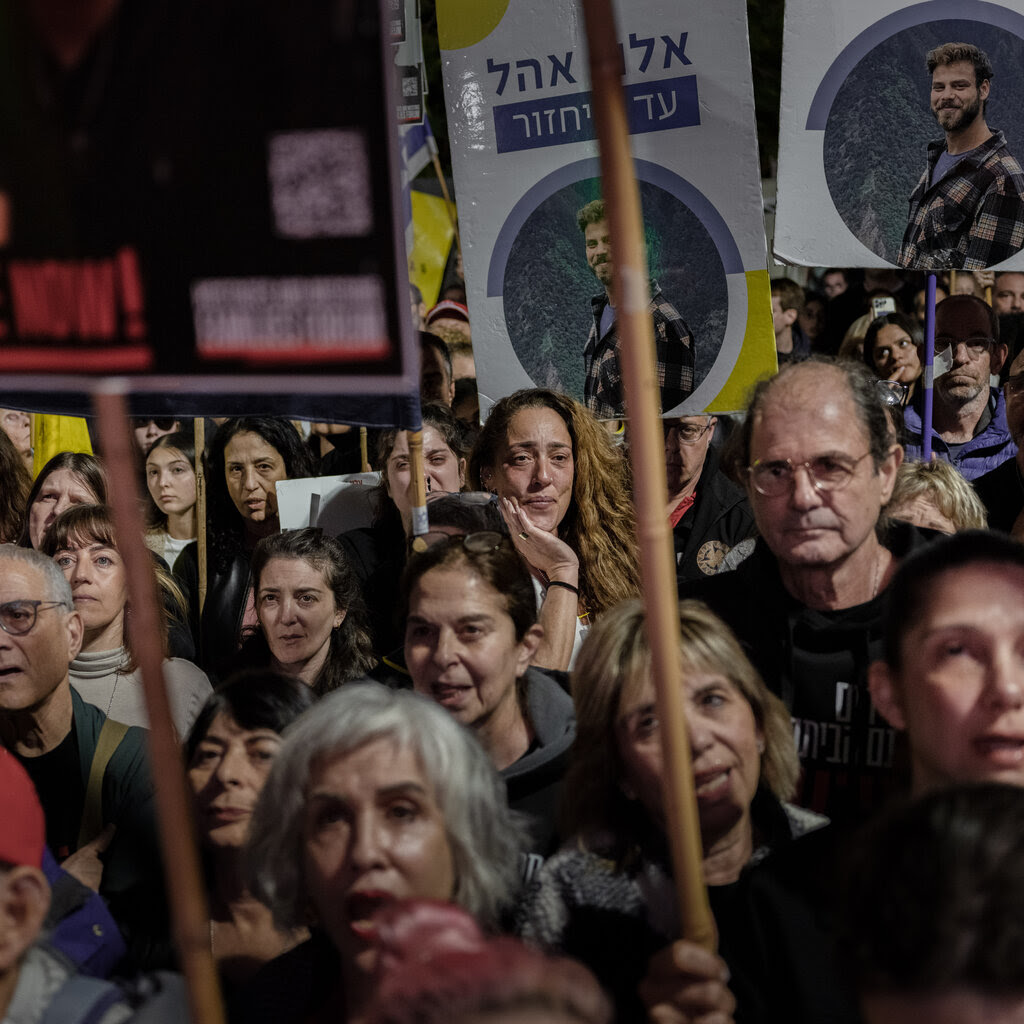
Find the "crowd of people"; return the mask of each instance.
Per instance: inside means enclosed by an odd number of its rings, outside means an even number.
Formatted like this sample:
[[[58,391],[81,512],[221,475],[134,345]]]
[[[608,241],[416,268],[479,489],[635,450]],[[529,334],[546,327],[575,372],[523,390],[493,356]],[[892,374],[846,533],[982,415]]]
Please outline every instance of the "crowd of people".
[[[186,1019],[154,817],[153,774],[179,767],[149,763],[138,643],[157,643],[192,804],[209,909],[209,942],[232,1021],[551,1021],[564,1022],[1011,1020],[1024,1011],[1015,911],[1024,900],[1024,544],[1024,465],[1016,447],[1024,430],[1024,366],[1017,331],[1024,274],[957,274],[936,307],[932,435],[924,437],[922,319],[912,273],[830,270],[810,296],[791,280],[772,283],[781,371],[757,384],[743,414],[665,417],[666,512],[675,542],[685,709],[705,880],[718,934],[715,953],[682,937],[674,887],[660,721],[641,594],[628,424],[600,420],[569,396],[534,388],[499,399],[482,425],[455,400],[473,372],[464,304],[445,299],[423,344],[423,448],[428,527],[414,527],[409,439],[404,430],[380,429],[371,439],[373,521],[332,535],[317,527],[282,529],[278,482],[351,470],[352,431],[258,415],[219,421],[199,460],[187,419],[135,423],[160,636],[139,638],[102,456],[62,451],[29,477],[18,452],[9,460],[0,554],[0,1018],[20,1023]],[[196,508],[199,473],[207,496],[205,522]]]

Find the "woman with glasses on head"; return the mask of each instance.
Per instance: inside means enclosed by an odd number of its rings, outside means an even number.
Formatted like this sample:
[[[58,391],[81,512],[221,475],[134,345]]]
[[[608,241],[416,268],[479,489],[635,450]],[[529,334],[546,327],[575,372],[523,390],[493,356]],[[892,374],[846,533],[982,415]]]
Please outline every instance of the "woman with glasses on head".
[[[146,453],[157,439],[165,435],[182,431],[181,421],[173,417],[136,417],[131,420],[133,435],[139,453]]]
[[[515,547],[529,567],[542,599],[540,618],[545,632],[536,660],[539,665],[558,670],[568,669],[592,616],[639,592],[639,573],[633,507],[629,489],[629,467],[603,427],[578,401],[547,389],[527,389],[503,398],[494,405],[479,435],[469,462],[472,483],[497,494]]]
[[[532,850],[543,855],[551,850],[562,774],[575,730],[572,701],[553,679],[531,665],[542,636],[532,578],[509,540],[496,533],[482,532],[448,538],[411,558],[401,585],[405,625],[405,662],[415,690],[433,699],[474,732],[506,782],[510,807],[528,814],[533,824]]]
[[[377,440],[375,464],[381,472],[381,482],[377,490],[377,507],[373,526],[346,531],[338,537],[360,581],[377,652],[386,657],[402,646],[401,626],[396,620],[399,580],[406,561],[406,551],[412,536],[410,495],[411,467],[407,431],[391,428],[380,433]],[[466,467],[464,429],[447,406],[429,403],[422,406],[423,457],[427,496],[458,492],[464,487]]]
[[[902,406],[907,404],[922,373],[919,350],[923,340],[919,326],[910,317],[895,311],[878,317],[871,322],[865,336],[863,354],[865,365],[882,381],[892,382],[903,387],[892,389]]]
[[[186,546],[197,538],[196,517],[197,484],[194,466],[195,458],[194,438],[190,432],[174,432],[161,435],[152,443],[145,456],[145,478],[150,501],[150,526],[145,538],[147,546],[164,560],[172,571],[175,562]]]

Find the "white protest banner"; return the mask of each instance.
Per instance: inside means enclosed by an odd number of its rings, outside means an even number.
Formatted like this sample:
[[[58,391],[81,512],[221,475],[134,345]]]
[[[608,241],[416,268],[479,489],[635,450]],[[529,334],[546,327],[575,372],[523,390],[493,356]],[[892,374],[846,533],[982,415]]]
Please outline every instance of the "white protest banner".
[[[937,0],[908,4],[892,0],[861,0],[856,4],[823,4],[815,0],[787,0],[784,40],[777,207],[774,250],[777,258],[787,263],[816,266],[879,267],[894,265],[923,270],[988,267],[1024,268],[1024,175],[1016,161],[1024,161],[1024,13],[1019,2],[1011,5],[973,0]],[[927,53],[947,43],[968,43],[986,53],[993,71],[987,87],[968,74],[968,97],[934,94]],[[961,155],[961,139],[971,150],[960,163],[922,180],[948,142],[951,154]],[[936,75],[959,64],[940,62]],[[929,143],[937,144],[929,165]],[[972,95],[981,108],[974,113]]]
[[[591,207],[581,228],[577,214],[600,197],[600,177],[580,12],[574,3],[540,6],[519,0],[438,0],[437,13],[473,340],[483,413],[500,397],[522,387],[548,386],[582,399],[600,416],[621,414],[621,393],[616,390],[617,351],[603,278],[610,278],[599,210]],[[637,0],[619,7],[618,27],[637,178],[643,205],[656,334],[662,336],[664,412],[726,411],[743,407],[749,384],[775,368],[745,9],[742,0],[683,7],[669,0]]]

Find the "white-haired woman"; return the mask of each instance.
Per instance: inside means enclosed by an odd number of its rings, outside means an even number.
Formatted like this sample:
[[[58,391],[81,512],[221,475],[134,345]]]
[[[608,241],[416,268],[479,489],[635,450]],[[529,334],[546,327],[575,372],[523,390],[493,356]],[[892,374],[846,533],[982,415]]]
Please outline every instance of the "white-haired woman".
[[[289,929],[313,922],[313,938],[271,963],[252,982],[243,1016],[247,1021],[303,1022],[360,1020],[375,988],[376,944],[375,917],[380,910],[399,899],[420,898],[452,901],[473,914],[485,927],[494,925],[515,888],[522,837],[508,810],[502,785],[482,748],[445,710],[412,692],[393,691],[373,683],[353,683],[329,694],[288,730],[251,821],[250,855],[253,892],[271,908],[277,927]]]

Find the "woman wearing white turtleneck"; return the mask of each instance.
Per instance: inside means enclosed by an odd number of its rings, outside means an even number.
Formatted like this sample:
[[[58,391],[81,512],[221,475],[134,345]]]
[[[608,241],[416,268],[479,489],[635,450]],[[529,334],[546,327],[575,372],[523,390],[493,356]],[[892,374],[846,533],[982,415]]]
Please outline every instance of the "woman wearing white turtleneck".
[[[40,549],[54,557],[70,584],[75,608],[83,618],[84,632],[82,650],[69,667],[71,683],[80,696],[113,719],[129,725],[149,726],[142,684],[129,643],[126,619],[129,613],[127,581],[122,558],[118,552],[108,508],[97,505],[77,505],[58,516],[44,536]],[[208,679],[200,669],[184,659],[164,658],[163,667],[172,719],[179,736],[184,739],[212,689]],[[174,582],[158,569],[161,587]],[[166,651],[166,621],[161,638]]]

